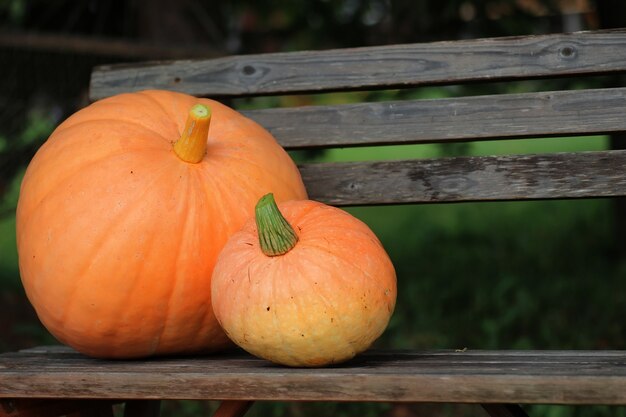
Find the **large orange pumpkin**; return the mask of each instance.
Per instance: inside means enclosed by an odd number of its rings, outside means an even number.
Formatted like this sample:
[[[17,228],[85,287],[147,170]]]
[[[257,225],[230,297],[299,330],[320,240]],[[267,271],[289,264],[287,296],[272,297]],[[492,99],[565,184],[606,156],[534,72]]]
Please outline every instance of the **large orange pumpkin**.
[[[17,211],[17,239],[21,277],[28,297],[45,327],[62,342],[86,354],[97,357],[120,358],[215,350],[229,344],[212,313],[210,278],[218,254],[227,240],[253,214],[255,202],[266,192],[275,191],[280,200],[301,199],[307,196],[295,164],[269,133],[252,121],[219,103],[178,93],[159,91],[146,91],[117,96],[97,102],[76,113],[59,126],[31,161],[23,180]]]
[[[396,295],[396,278],[393,265],[378,239],[366,225],[343,210],[312,201],[292,201],[281,204],[279,210],[271,194],[262,198],[257,206],[256,220],[249,220],[241,231],[233,235],[219,256],[212,279],[213,307],[218,320],[230,338],[237,344],[254,355],[288,366],[320,366],[342,362],[367,349],[384,331],[395,307]]]

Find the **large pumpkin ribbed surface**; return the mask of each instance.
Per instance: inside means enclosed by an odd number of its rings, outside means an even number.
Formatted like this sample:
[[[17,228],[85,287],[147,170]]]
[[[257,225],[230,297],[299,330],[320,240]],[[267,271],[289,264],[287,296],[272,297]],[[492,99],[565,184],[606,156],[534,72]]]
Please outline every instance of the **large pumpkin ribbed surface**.
[[[227,240],[253,213],[255,202],[264,194],[271,191],[281,200],[306,198],[306,193],[295,165],[270,134],[255,123],[219,103],[182,94],[158,90],[117,96],[97,102],[75,114],[59,126],[34,157],[23,180],[17,212],[17,238],[21,277],[28,297],[46,328],[61,341],[88,355],[103,357],[130,357],[215,350],[229,344],[212,313],[210,277],[218,254]],[[181,136],[189,110],[196,103],[206,104],[212,111],[206,157],[198,164],[184,162],[173,152],[172,145]]]

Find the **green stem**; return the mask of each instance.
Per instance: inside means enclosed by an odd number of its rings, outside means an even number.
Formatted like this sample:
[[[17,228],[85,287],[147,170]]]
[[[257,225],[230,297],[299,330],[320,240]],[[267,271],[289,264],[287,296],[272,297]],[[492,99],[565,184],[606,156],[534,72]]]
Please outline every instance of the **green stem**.
[[[260,246],[264,254],[268,256],[276,256],[284,254],[288,252],[296,245],[298,238],[294,230],[281,213],[276,204],[273,194],[269,193],[262,197],[257,204],[255,209],[257,226]]]

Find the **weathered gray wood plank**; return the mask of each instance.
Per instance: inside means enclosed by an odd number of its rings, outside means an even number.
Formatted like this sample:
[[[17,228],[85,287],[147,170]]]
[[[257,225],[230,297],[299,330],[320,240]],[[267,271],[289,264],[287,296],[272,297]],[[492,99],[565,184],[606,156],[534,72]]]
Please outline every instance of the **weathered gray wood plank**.
[[[618,359],[623,357],[626,353],[624,350],[552,350],[548,351],[542,350],[505,350],[496,351],[499,358],[514,358],[522,356],[528,361],[543,361],[549,357],[550,361],[569,361],[573,358],[587,358],[591,356],[608,360],[612,358]],[[0,366],[6,358],[33,358],[53,357],[74,360],[78,358],[88,359],[71,348],[64,345],[45,345],[25,349],[15,352],[0,353]],[[433,361],[441,360],[448,361],[451,353],[449,350],[420,350],[419,354]],[[240,360],[255,359],[236,348],[231,351],[206,357],[227,357],[231,359],[236,358]],[[454,353],[463,353],[467,356],[493,357],[495,351],[483,350],[463,349]],[[397,357],[412,356],[418,353],[410,350],[395,350],[392,354]],[[371,350],[367,353],[372,357],[388,354],[383,350]],[[110,364],[124,364],[124,361],[101,361]],[[157,358],[153,361],[158,361],[163,359]]]
[[[231,96],[343,90],[455,83],[461,82],[607,73],[626,70],[626,56],[620,52],[626,48],[626,31],[616,30],[508,38],[500,38],[385,46],[335,50],[235,56],[206,60],[188,60],[127,66],[100,66],[92,74],[90,96],[93,100],[120,93],[154,88],[174,90],[200,96]]]
[[[604,197],[626,196],[626,151],[599,151],[593,152],[477,157],[465,157],[375,162],[325,163],[302,165],[300,171],[308,191],[310,198],[337,206],[356,205],[476,201]]]
[[[249,111],[243,113],[268,129],[284,147],[290,149],[323,147],[413,143],[427,143],[492,139],[504,139],[563,135],[600,134],[626,130],[626,88],[617,88],[484,96],[430,100],[400,101],[330,106],[315,106]]]
[[[47,397],[134,399],[159,398],[182,399],[260,400],[357,401],[413,401],[487,403],[626,404],[626,351],[476,351],[368,352],[341,366],[316,369],[295,369],[282,367],[240,352],[201,357],[122,361],[107,361],[90,359],[71,351],[32,351],[0,355],[0,398]]]

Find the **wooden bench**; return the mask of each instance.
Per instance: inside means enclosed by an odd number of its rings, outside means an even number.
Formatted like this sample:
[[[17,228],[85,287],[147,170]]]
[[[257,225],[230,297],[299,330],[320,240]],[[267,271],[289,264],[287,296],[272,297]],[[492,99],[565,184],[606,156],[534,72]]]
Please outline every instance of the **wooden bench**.
[[[0,355],[0,416],[59,414],[86,408],[82,415],[110,415],[111,403],[128,401],[127,415],[157,415],[159,399],[425,402],[482,404],[491,416],[518,416],[524,413],[516,404],[626,404],[626,351],[495,351],[473,350],[400,351],[371,351],[342,366],[318,369],[292,369],[276,366],[241,352],[226,353],[213,356],[115,362],[89,359],[63,347],[44,347]],[[96,68],[92,76],[91,97],[97,99],[124,92],[153,88],[170,89],[197,95],[224,98],[268,95],[391,88],[606,74],[626,71],[626,31],[616,30],[526,37],[458,41],[339,50],[226,57],[217,59]],[[375,145],[433,143],[626,132],[626,88],[612,88],[508,94],[455,98],[253,110],[244,112],[271,131],[286,149],[304,149]],[[303,164],[300,168],[311,198],[339,206],[361,205],[609,197],[626,196],[626,150],[607,150],[553,154],[463,157],[393,161]],[[223,415],[240,415],[244,409],[229,410]]]

